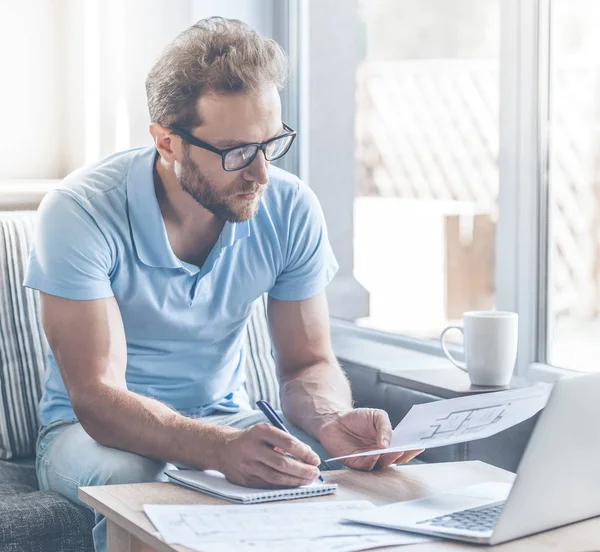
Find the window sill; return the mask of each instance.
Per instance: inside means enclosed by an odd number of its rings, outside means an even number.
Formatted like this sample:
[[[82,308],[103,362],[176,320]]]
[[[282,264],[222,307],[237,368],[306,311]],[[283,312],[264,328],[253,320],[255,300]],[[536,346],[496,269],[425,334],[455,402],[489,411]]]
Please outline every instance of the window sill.
[[[527,374],[530,379],[543,382],[553,383],[564,377],[571,377],[581,375],[582,372],[578,372],[561,368],[547,364],[539,363],[532,363],[529,367]]]
[[[403,336],[396,336],[359,327],[351,323],[332,319],[331,324],[332,345],[338,359],[345,368],[369,370],[375,373],[375,378],[378,383],[393,385],[442,398],[451,398],[472,394],[496,391],[507,388],[485,388],[472,386],[467,374],[450,363],[441,353],[437,343],[411,339]],[[523,387],[529,385],[529,380],[514,376],[509,388]],[[462,360],[462,355],[459,348],[450,351]]]
[[[35,210],[47,192],[59,186],[62,181],[58,179],[45,179],[41,180],[0,180],[0,210]]]

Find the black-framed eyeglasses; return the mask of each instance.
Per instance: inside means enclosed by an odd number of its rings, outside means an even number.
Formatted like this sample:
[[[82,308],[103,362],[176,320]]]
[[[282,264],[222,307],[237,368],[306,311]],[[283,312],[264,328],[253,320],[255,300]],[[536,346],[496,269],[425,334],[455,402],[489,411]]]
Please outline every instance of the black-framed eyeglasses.
[[[192,145],[215,153],[221,155],[222,159],[222,166],[225,171],[235,171],[240,170],[250,165],[254,160],[259,151],[262,150],[267,161],[273,161],[280,158],[288,152],[297,134],[292,128],[283,123],[284,133],[274,137],[262,143],[250,143],[223,149],[217,148],[197,138],[177,127],[170,125],[163,125]]]

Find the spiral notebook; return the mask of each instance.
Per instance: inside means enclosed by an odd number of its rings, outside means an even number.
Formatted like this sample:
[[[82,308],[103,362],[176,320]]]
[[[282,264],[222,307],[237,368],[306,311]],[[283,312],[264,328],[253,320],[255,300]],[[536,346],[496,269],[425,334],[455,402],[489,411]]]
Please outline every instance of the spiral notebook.
[[[252,488],[236,485],[228,481],[222,473],[210,470],[205,471],[191,470],[166,470],[165,473],[171,481],[180,485],[240,504],[249,504],[310,497],[334,493],[337,489],[337,484],[327,484],[315,482],[310,485],[287,489],[270,489]]]

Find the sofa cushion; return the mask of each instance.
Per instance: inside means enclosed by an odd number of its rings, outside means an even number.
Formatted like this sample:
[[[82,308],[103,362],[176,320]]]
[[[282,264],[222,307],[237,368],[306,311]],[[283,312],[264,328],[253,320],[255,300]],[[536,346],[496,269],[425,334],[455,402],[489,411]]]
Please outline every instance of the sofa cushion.
[[[30,212],[0,212],[0,460],[34,455],[36,436],[39,422],[38,413],[38,403],[41,395],[47,348],[39,318],[38,294],[23,287],[22,282],[31,244],[34,218]]]
[[[268,327],[267,316],[267,296],[265,295],[255,302],[246,330],[246,389],[250,398],[250,403],[253,407],[258,399],[267,400],[275,409],[280,409],[279,386],[276,374],[276,368],[272,350],[272,344]]]
[[[38,491],[35,467],[31,465],[0,461],[0,550],[8,552],[41,552],[53,551],[70,552],[93,551],[92,532],[94,517],[92,511],[77,506],[54,492]]]

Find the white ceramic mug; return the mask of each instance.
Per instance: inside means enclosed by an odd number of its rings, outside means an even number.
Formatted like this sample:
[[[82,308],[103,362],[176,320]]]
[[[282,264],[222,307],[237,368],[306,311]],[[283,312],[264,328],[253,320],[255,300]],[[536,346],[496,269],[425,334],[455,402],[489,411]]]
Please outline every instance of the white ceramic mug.
[[[473,385],[482,386],[504,386],[508,385],[512,376],[516,360],[518,339],[518,314],[513,312],[493,311],[474,311],[463,313],[463,327],[457,326],[450,326],[444,329],[440,336],[440,341],[442,349],[447,358],[459,368],[467,372]],[[447,348],[444,339],[445,334],[453,328],[462,332],[464,341],[465,363],[461,363],[452,357]]]

